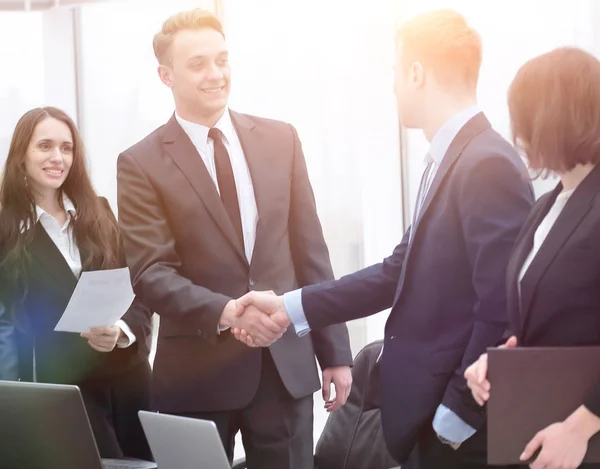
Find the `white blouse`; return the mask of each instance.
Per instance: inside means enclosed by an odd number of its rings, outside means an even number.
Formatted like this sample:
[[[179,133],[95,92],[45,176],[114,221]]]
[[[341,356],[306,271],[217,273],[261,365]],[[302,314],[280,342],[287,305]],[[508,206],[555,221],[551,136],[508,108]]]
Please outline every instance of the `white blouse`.
[[[574,191],[574,189],[570,190],[564,191],[559,194],[551,208],[536,230],[534,235],[533,246],[521,269],[519,279],[519,287],[521,282],[527,271],[544,242],[563,209]]]

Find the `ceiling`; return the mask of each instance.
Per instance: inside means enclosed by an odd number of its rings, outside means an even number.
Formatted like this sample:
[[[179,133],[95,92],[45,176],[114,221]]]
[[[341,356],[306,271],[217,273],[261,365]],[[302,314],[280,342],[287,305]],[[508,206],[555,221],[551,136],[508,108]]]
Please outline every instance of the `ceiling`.
[[[46,10],[58,7],[74,7],[92,3],[96,3],[107,0],[0,0],[0,11],[11,11],[34,10]]]

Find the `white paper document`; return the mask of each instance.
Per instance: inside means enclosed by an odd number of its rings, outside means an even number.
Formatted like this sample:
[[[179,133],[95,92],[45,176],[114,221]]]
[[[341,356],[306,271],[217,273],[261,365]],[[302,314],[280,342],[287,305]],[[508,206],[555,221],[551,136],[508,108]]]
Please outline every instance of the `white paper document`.
[[[128,268],[96,271],[83,271],[65,311],[55,327],[54,331],[75,332],[89,332],[92,327],[104,327],[111,326],[121,319],[131,305],[135,297],[132,287]]]

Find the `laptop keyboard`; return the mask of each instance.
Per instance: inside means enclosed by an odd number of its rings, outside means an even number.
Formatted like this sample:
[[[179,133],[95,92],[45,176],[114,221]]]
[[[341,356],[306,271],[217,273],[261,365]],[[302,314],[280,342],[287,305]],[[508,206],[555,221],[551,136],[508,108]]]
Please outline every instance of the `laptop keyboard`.
[[[102,459],[102,465],[103,469],[149,469],[157,467],[155,463],[151,463],[146,461],[124,460],[114,459]]]
[[[127,464],[115,463],[108,463],[104,462],[102,463],[103,469],[130,469],[130,466],[126,465]]]

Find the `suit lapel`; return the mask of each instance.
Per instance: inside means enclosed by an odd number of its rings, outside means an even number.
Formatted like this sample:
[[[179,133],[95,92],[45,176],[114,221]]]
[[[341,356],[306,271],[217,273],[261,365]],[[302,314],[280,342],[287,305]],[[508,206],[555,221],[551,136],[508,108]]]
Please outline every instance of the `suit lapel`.
[[[580,183],[569,199],[529,267],[521,282],[521,309],[524,323],[530,307],[535,290],[540,280],[563,246],[590,210],[594,199],[600,190],[600,164]],[[552,204],[556,199],[556,195],[562,190],[562,185],[558,185],[555,196],[550,199],[548,203]]]
[[[491,127],[490,123],[482,113],[479,113],[466,123],[453,140],[450,146],[445,154],[426,195],[414,227],[413,238],[415,237],[421,221],[435,197],[445,178],[454,164],[469,142],[478,134]]]
[[[533,246],[533,241],[536,230],[544,216],[546,215],[551,206],[556,194],[561,191],[559,186],[553,192],[554,196],[550,195],[545,203],[539,204],[536,210],[530,214],[527,224],[523,226],[521,234],[515,243],[515,247],[508,266],[507,267],[507,302],[511,323],[519,329],[512,332],[521,337],[523,325],[523,317],[521,309],[521,295],[519,292],[519,279],[521,270],[525,261]]]
[[[453,140],[444,156],[427,193],[416,221],[412,229],[412,240],[416,238],[422,220],[435,198],[446,177],[462,153],[464,149],[474,137],[487,129],[492,128],[486,117],[482,113],[478,113],[465,124]],[[409,245],[399,282],[394,303],[397,301],[401,293],[407,269],[408,262],[412,249],[413,244],[412,241]]]
[[[64,289],[70,295],[77,283],[77,279],[61,253],[39,222],[34,227],[34,233],[32,242],[30,248],[32,258],[40,264],[41,268],[40,270],[53,278],[56,284]]]
[[[273,140],[267,135],[263,135],[250,118],[234,111],[230,111],[231,117],[243,150],[249,169],[259,216],[256,229],[255,244],[253,251],[252,260],[256,259],[257,255],[261,248],[260,241],[265,238],[263,234],[269,215],[269,208],[275,205],[273,201],[268,199],[274,195],[273,186],[282,179],[279,174],[274,174],[276,167],[270,157],[273,153]]]
[[[224,235],[234,247],[236,251],[243,261],[247,263],[243,246],[238,238],[213,181],[201,157],[193,144],[173,115],[165,127],[163,135],[163,141],[167,152],[190,183],[192,187],[211,215],[215,222],[220,228]]]

